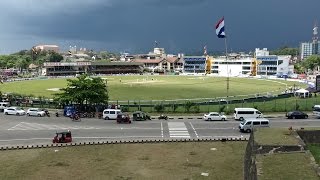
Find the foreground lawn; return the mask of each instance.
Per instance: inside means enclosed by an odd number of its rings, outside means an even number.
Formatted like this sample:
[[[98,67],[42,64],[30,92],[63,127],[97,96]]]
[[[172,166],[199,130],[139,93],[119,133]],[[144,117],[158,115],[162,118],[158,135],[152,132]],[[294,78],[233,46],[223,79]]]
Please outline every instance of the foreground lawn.
[[[255,132],[255,140],[258,144],[269,145],[298,145],[299,142],[297,138],[293,137],[295,136],[289,133],[291,132],[287,129],[285,128],[260,128],[256,131]]]
[[[307,149],[310,150],[310,151],[313,155],[318,165],[320,164],[320,144],[307,144]]]
[[[57,148],[26,150],[20,150],[4,151],[0,153],[0,179],[30,179],[34,180],[51,179],[174,179],[213,179],[217,180],[222,179],[234,180],[243,179],[243,159],[246,142],[228,142],[224,143],[220,142],[190,142],[186,143],[168,143],[146,144],[137,144],[103,145],[61,148]],[[202,173],[208,173],[208,177],[200,175]],[[216,151],[211,149],[216,147]]]
[[[260,155],[257,156],[257,160],[258,180],[273,180],[277,179],[286,180],[318,180],[319,178],[310,163],[310,158],[307,154],[303,153],[294,153],[290,154],[282,154]]]

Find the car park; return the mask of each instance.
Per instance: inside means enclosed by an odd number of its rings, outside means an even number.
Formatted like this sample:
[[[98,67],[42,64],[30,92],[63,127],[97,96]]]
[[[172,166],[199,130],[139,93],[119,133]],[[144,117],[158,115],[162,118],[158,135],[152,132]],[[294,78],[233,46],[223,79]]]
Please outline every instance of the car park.
[[[301,111],[290,111],[292,112],[287,112],[286,115],[287,118],[290,119],[307,119],[308,117],[309,116],[305,113]]]
[[[26,114],[24,110],[18,107],[9,107],[5,109],[4,110],[4,114],[7,115],[24,115]]]
[[[225,121],[227,118],[226,116],[221,114],[217,112],[211,112],[207,114],[204,114],[203,119],[206,121],[213,121],[217,120],[221,121]]]
[[[44,110],[37,108],[30,108],[28,109],[26,114],[28,115],[26,116],[45,116],[45,114],[46,114]]]

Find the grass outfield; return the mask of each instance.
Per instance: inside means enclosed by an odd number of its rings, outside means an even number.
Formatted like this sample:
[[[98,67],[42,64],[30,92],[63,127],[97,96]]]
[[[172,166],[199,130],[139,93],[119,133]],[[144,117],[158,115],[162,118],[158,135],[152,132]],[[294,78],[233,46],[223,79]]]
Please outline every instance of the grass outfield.
[[[162,179],[170,180],[183,179],[218,179],[237,180],[243,178],[243,159],[246,142],[189,142],[185,143],[166,143],[144,144],[118,144],[57,148],[42,149],[22,150],[2,151],[0,154],[0,179],[23,179],[27,180],[58,179],[63,179],[67,180],[72,179]],[[208,176],[202,176],[201,173],[208,173]],[[210,150],[215,147],[217,150]]]
[[[226,78],[219,77],[191,76],[141,76],[109,76],[105,77],[108,81],[108,87],[110,99],[109,100],[114,101],[118,100],[122,101],[131,100],[161,100],[184,99],[205,98],[224,97],[227,95],[226,90]],[[53,97],[53,94],[60,91],[53,91],[54,89],[66,87],[67,83],[66,79],[58,79],[36,80],[14,82],[6,83],[0,86],[0,91],[3,93],[12,92],[25,95],[29,95],[49,97]],[[273,91],[282,91],[286,88],[286,84],[289,86],[297,85],[300,83],[288,81],[279,81],[263,80],[248,78],[230,78],[229,96],[233,96],[253,94],[260,93],[260,94]]]

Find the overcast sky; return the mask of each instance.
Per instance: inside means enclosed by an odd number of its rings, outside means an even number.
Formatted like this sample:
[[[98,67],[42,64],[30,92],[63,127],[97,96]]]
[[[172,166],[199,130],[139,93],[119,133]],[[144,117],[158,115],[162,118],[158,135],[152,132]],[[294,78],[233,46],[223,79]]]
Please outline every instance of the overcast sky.
[[[312,31],[315,21],[320,22],[320,0],[225,0],[221,1],[213,0],[0,0],[0,54],[12,53],[24,49],[29,49],[36,44],[57,44],[65,51],[70,45],[95,50],[106,50],[116,52],[146,53],[152,50],[155,41],[159,42],[159,46],[164,47],[167,53],[175,53],[182,52],[187,53],[199,51],[206,45],[209,51],[224,51],[224,40],[216,38],[215,29],[215,24],[224,15],[226,32],[229,51],[250,51],[257,47],[262,48],[274,49],[283,46],[298,47],[300,42],[312,40]]]

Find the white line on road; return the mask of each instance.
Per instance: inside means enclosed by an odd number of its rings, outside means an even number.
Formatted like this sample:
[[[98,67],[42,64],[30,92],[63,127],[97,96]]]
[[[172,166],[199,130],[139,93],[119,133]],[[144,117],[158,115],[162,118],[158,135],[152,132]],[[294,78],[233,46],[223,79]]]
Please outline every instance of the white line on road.
[[[207,129],[216,130],[228,130],[229,128],[229,130],[233,129],[231,130],[235,129],[239,129],[235,127],[229,127],[227,128],[195,128],[198,130],[209,130]]]
[[[74,139],[113,139],[130,138],[159,138],[162,136],[120,136],[122,137],[116,136],[118,137],[71,137]],[[16,141],[20,141],[37,140],[52,140],[52,138],[30,138],[28,139],[12,139],[0,140],[0,142]]]
[[[169,133],[170,137],[181,138],[190,138],[190,135],[186,126],[184,122],[168,122]]]
[[[163,125],[161,121],[161,135],[162,139],[164,136],[163,133],[164,135],[163,130]]]
[[[196,136],[196,138],[198,138],[198,134],[195,129],[191,122],[189,122]]]

